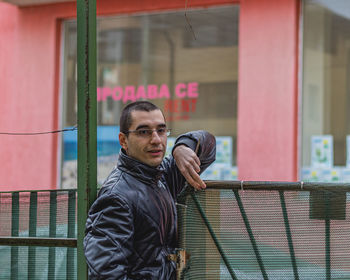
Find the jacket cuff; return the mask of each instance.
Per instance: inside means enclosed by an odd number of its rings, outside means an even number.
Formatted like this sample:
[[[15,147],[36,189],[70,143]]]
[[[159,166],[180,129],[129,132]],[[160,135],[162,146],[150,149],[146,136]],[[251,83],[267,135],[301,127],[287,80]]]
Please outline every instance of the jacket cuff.
[[[173,148],[172,149],[172,154],[176,147],[181,146],[179,145],[184,145],[188,147],[194,151],[195,151],[197,143],[197,141],[193,139],[186,137],[181,137],[177,139]]]

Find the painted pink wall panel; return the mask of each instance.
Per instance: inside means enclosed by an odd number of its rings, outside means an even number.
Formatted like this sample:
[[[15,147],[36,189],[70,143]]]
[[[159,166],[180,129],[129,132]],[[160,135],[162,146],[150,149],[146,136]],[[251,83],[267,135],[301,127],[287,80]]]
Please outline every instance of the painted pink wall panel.
[[[0,42],[0,50],[6,49],[7,53],[0,58],[0,72],[6,70],[7,74],[2,80],[2,89],[1,98],[0,111],[2,116],[0,120],[0,131],[19,132],[26,132],[49,131],[56,129],[58,125],[57,106],[57,92],[55,92],[55,85],[58,74],[56,58],[57,44],[56,20],[60,13],[64,16],[70,13],[72,9],[67,9],[70,5],[52,5],[20,9],[14,6],[0,3],[0,14],[6,14],[7,18],[0,18],[0,22],[2,38]],[[0,156],[2,164],[0,171],[0,190],[37,189],[57,188],[57,136],[52,134],[37,136],[10,136],[0,135]],[[2,26],[2,22],[13,22],[13,25]]]
[[[298,9],[297,0],[250,0],[242,1],[240,19],[239,42],[239,78],[238,143],[238,156],[239,176],[241,180],[296,180],[297,130],[297,59]]]
[[[15,69],[15,59],[16,47],[15,43],[17,34],[17,8],[9,4],[3,3],[0,2],[0,32],[1,36],[0,45],[0,82],[1,90],[0,115],[0,131],[10,131],[15,124],[15,121],[12,117],[12,113],[8,112],[8,108],[12,108],[15,103],[12,94],[16,90]],[[15,163],[15,159],[11,155],[11,149],[12,141],[10,137],[2,135],[0,135],[0,157],[1,161],[0,176],[0,190],[3,190],[3,186],[7,186],[8,178],[14,177],[15,173],[9,166],[13,166]]]
[[[12,98],[12,93],[15,89],[15,58],[14,54],[16,50],[15,39],[16,41],[17,27],[17,8],[9,4],[0,2],[0,32],[1,36],[0,45],[0,76],[1,94],[0,111],[1,115],[0,120],[0,126],[2,129],[6,129],[12,126],[11,120],[7,121],[6,115],[4,115],[5,111],[5,107],[11,106]],[[4,140],[0,137],[0,144]]]

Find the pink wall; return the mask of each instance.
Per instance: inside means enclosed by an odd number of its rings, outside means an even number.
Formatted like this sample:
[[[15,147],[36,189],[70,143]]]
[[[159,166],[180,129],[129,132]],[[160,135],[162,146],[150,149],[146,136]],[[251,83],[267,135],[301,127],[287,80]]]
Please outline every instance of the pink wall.
[[[208,6],[241,2],[239,49],[239,94],[238,161],[240,178],[246,180],[296,180],[297,152],[297,64],[298,0],[190,0],[188,7]],[[76,16],[76,2],[20,8],[0,2],[0,82],[1,86],[0,119],[0,132],[25,132],[48,131],[59,128],[59,86],[60,24],[62,19]],[[57,150],[59,135],[23,136],[12,136],[0,135],[0,190],[33,189],[57,188],[58,165]],[[161,0],[128,1],[114,0],[116,1],[102,0],[96,2],[99,15],[168,9],[185,9],[185,1],[181,0],[165,2]]]
[[[59,44],[57,28],[57,19],[61,15],[67,16],[74,5],[50,5],[37,8],[20,8],[0,2],[0,26],[1,30],[0,51],[1,95],[0,110],[1,114],[0,123],[0,132],[27,132],[50,131],[58,128],[58,115],[57,111],[58,101],[58,61],[57,57]],[[35,189],[48,189],[57,187],[57,135],[24,136],[16,136],[0,135],[0,157],[1,161],[0,176],[0,190]]]
[[[241,3],[239,38],[239,79],[238,83],[239,93],[238,124],[238,156],[239,176],[241,180],[297,180],[297,102],[298,40],[299,0],[246,0]]]

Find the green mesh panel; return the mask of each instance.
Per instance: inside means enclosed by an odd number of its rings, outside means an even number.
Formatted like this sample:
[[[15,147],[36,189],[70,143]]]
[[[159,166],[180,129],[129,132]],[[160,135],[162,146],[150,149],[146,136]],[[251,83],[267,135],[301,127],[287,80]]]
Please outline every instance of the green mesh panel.
[[[304,192],[290,191],[286,192],[272,191],[239,191],[236,196],[232,190],[208,190],[204,192],[196,192],[195,195],[204,211],[207,220],[224,254],[220,254],[218,248],[203,219],[193,198],[189,194],[182,203],[188,207],[178,205],[179,221],[179,247],[185,249],[191,256],[183,275],[183,279],[238,279],[247,280],[274,279],[278,280],[289,279],[350,279],[350,236],[349,207],[346,207],[350,200],[346,197],[346,193],[334,191],[330,192]],[[223,257],[228,261],[228,267],[225,263]]]

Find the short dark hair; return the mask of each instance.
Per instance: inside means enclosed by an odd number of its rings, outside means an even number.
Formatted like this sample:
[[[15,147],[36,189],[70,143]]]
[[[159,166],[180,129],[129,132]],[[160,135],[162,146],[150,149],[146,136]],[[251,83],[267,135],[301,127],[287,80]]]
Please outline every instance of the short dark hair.
[[[160,110],[156,105],[148,101],[137,101],[127,105],[123,110],[120,117],[120,123],[119,121],[120,127],[120,132],[125,133],[123,134],[128,134],[128,131],[132,123],[131,113],[134,111],[141,111],[150,112],[156,110]]]

